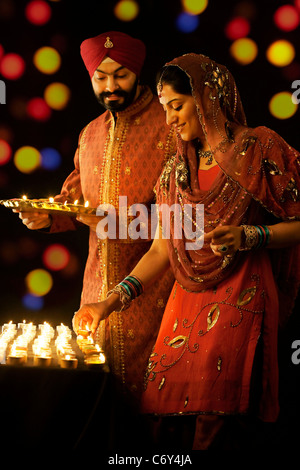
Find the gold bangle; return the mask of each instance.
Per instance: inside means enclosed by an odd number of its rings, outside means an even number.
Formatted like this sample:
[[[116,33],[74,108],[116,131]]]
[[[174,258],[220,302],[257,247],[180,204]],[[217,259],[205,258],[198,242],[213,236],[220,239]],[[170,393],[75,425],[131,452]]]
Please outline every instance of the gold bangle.
[[[107,298],[111,293],[115,293],[119,295],[122,306],[120,310],[114,310],[118,313],[119,313],[127,309],[130,305],[132,300],[130,295],[128,295],[120,285],[118,285],[108,292],[107,293]]]
[[[248,251],[253,249],[257,246],[258,242],[258,233],[254,225],[242,225],[243,230],[242,235],[242,241],[241,246],[238,251]]]

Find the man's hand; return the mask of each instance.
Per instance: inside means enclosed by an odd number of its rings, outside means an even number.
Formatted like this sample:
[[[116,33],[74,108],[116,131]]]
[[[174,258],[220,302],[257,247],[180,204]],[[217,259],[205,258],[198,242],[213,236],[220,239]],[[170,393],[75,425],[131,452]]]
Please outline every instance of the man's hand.
[[[13,209],[13,212],[18,213],[19,213],[19,217],[22,221],[24,225],[26,225],[28,229],[32,230],[36,230],[46,228],[50,226],[51,224],[51,219],[48,213],[38,212],[24,212],[17,209]]]
[[[81,214],[76,217],[78,221],[90,227],[91,230],[96,232],[97,226],[97,225],[103,217],[104,216],[89,215]]]

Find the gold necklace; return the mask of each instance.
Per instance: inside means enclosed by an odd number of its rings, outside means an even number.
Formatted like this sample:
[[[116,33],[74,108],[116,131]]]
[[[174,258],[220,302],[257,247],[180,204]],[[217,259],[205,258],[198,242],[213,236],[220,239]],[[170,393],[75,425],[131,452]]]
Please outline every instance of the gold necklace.
[[[211,165],[213,160],[213,153],[210,151],[205,151],[200,149],[197,151],[199,159],[203,158],[204,159],[208,159],[206,163],[204,164],[209,165]],[[200,167],[200,163],[199,161],[199,165]]]

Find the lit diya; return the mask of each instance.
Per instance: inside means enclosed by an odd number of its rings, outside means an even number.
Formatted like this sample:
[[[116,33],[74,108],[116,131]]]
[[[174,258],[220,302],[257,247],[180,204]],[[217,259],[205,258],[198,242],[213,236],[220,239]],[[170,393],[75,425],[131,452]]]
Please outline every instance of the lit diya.
[[[68,369],[76,369],[78,364],[78,359],[75,357],[71,355],[67,355],[63,357],[59,359],[59,361],[61,368]]]
[[[0,200],[0,204],[8,208],[13,209],[18,209],[21,211],[35,211],[51,213],[64,213],[71,216],[75,216],[78,214],[83,214],[96,215],[96,209],[89,206],[89,202],[86,200],[84,204],[80,204],[78,200],[72,201],[65,201],[64,203],[57,201],[56,202],[52,196],[47,199],[28,199],[26,195],[21,198],[17,198],[2,200]]]

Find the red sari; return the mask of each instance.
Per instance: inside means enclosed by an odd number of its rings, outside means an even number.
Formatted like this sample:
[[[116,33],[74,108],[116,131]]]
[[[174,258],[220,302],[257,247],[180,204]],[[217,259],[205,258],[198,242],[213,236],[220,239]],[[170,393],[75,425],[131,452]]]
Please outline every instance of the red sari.
[[[257,347],[261,334],[264,318],[271,317],[271,324],[276,325],[278,321],[278,296],[268,252],[264,251],[252,256],[246,256],[245,260],[235,271],[233,275],[216,286],[201,292],[187,292],[176,281],[169,298],[155,346],[150,357],[146,377],[146,390],[143,397],[143,412],[162,415],[183,414],[198,414],[200,409],[202,413],[225,414],[247,413],[249,406],[252,371]],[[265,351],[268,355],[268,362],[264,364],[265,379],[264,386],[265,399],[262,403],[262,416],[267,420],[273,421],[277,418],[278,410],[276,343],[277,329],[272,328],[265,333]],[[199,170],[199,186],[204,190],[208,190],[219,171],[219,166],[206,170]]]
[[[168,246],[170,262],[176,281],[165,312],[155,346],[150,357],[146,374],[143,401],[143,412],[163,415],[200,414],[243,414],[252,411],[252,384],[258,355],[260,393],[257,402],[258,414],[264,421],[276,421],[279,412],[278,395],[277,335],[279,322],[285,320],[290,313],[300,284],[300,246],[279,250],[238,251],[233,256],[215,257],[207,240],[199,250],[186,249],[185,233],[182,226],[182,238],[178,237],[178,228],[171,219]],[[176,154],[166,165],[156,186],[157,204],[178,205],[184,210],[184,204],[193,205],[202,204],[204,208],[204,232],[209,232],[219,226],[231,226],[269,224],[300,219],[300,154],[273,131],[264,127],[252,129],[247,127],[242,105],[233,77],[227,69],[202,55],[187,54],[166,65],[178,67],[188,75],[199,119],[207,146],[211,151],[219,169],[210,187],[205,186],[207,179],[199,181],[198,162],[195,142],[184,142],[178,137]]]

